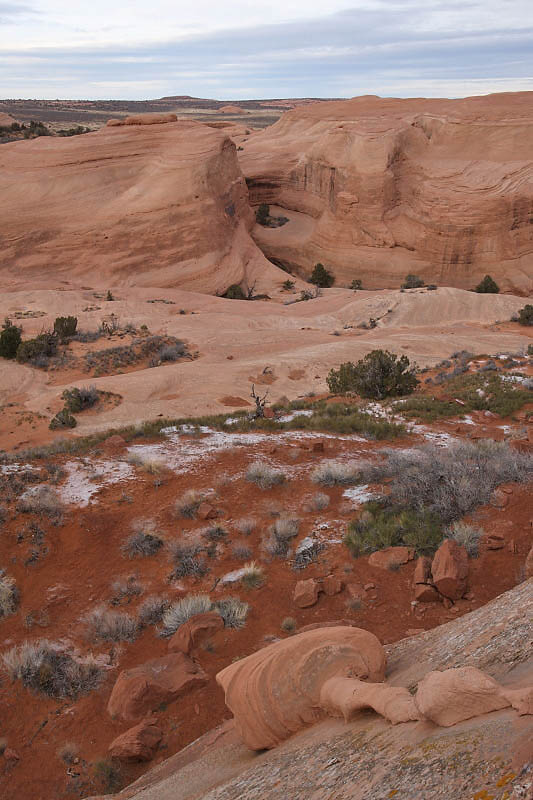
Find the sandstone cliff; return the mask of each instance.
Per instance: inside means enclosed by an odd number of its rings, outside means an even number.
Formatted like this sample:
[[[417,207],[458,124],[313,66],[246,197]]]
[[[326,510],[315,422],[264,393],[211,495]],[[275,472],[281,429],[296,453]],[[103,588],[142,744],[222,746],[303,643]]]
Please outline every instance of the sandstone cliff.
[[[2,199],[2,229],[0,233],[0,269],[8,279],[55,281],[61,278],[114,285],[171,286],[212,293],[223,292],[231,284],[277,273],[248,236],[254,220],[248,201],[248,192],[237,161],[235,144],[223,133],[194,122],[107,127],[95,133],[68,138],[47,137],[2,145],[0,152],[0,195]]]
[[[457,100],[356,98],[351,100],[309,104],[288,112],[273,126],[252,136],[239,155],[250,190],[251,204],[272,203],[291,221],[276,230],[256,226],[254,236],[266,255],[306,275],[318,260],[334,270],[340,285],[360,277],[367,288],[397,287],[407,272],[416,272],[428,282],[471,289],[488,271],[504,289],[527,294],[533,287],[533,93],[511,93]]]

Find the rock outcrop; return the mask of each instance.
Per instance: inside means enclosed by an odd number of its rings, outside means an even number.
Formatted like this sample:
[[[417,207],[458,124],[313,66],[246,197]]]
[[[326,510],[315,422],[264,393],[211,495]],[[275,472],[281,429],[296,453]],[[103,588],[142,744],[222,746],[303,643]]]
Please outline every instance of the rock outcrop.
[[[291,221],[278,230],[257,227],[254,235],[268,257],[307,275],[318,260],[334,270],[338,283],[349,284],[353,278],[362,279],[365,288],[398,287],[408,272],[419,274],[427,282],[472,289],[487,272],[505,289],[529,293],[533,287],[533,130],[532,93],[523,92],[453,100],[358,97],[351,100],[308,104],[285,113],[276,124],[252,136],[240,155],[253,203],[273,203]]]
[[[72,137],[48,137],[4,144],[0,152],[0,194],[2,198],[2,230],[0,236],[0,272],[12,279],[26,281],[86,281],[97,273],[101,284],[172,287],[221,295],[233,283],[256,283],[256,291],[269,288],[280,271],[267,262],[249,235],[255,219],[248,202],[248,191],[237,160],[235,145],[226,134],[198,123],[186,121],[161,124],[158,115],[131,119],[114,127],[104,127],[98,132]]]
[[[445,539],[436,552],[433,559],[431,570],[434,585],[442,595],[450,600],[458,600],[464,595],[467,586],[468,568],[468,555],[465,548],[452,539]]]
[[[124,761],[147,761],[151,760],[162,738],[162,732],[157,723],[157,718],[149,717],[137,725],[129,729],[115,739],[107,749],[111,757]]]
[[[178,652],[149,661],[139,666],[120,673],[114,686],[108,703],[107,710],[110,716],[128,721],[134,721],[157,709],[160,704],[172,702],[187,692],[207,683],[208,677],[199,666],[182,653]]]
[[[193,649],[199,646],[208,639],[224,628],[224,623],[221,616],[218,612],[213,611],[195,615],[179,626],[178,630],[172,636],[169,640],[168,648],[170,652],[181,652],[188,655]]]
[[[324,715],[320,699],[324,684],[334,678],[350,677],[375,682],[384,680],[385,654],[379,640],[371,633],[358,628],[344,627],[330,627],[312,630],[275,643],[222,670],[215,678],[225,691],[226,703],[234,715],[239,730],[246,745],[256,750],[274,747],[304,725],[315,722]]]

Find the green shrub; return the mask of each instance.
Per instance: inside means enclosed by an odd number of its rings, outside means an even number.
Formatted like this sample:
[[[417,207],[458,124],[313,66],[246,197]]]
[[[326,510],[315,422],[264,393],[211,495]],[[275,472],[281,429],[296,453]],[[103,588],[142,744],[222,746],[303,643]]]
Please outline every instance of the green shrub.
[[[401,287],[403,289],[420,288],[424,286],[424,281],[418,276],[414,274],[408,274],[405,279]]]
[[[72,413],[78,413],[87,408],[93,407],[98,400],[98,390],[93,386],[89,387],[85,387],[68,389],[63,390],[62,397],[65,402],[65,408]]]
[[[7,317],[0,332],[0,357],[8,359],[14,359],[16,356],[18,348],[21,342],[21,329],[13,324]]]
[[[47,359],[55,355],[57,351],[57,338],[54,334],[48,333],[43,333],[32,339],[27,340],[20,343],[17,349],[16,358],[18,362],[23,363],[34,362],[41,358]]]
[[[398,357],[388,351],[378,350],[373,350],[355,365],[351,362],[343,363],[338,370],[332,369],[327,378],[328,387],[332,393],[339,394],[354,391],[363,397],[377,399],[382,399],[389,396],[397,396],[412,393],[418,382],[416,378],[416,366],[411,366],[409,360],[406,356]]]
[[[500,289],[496,283],[490,275],[486,275],[478,285],[476,286],[475,291],[478,293],[499,293]]]
[[[327,270],[322,263],[318,262],[314,267],[310,278],[310,283],[322,288],[327,288],[332,286],[335,279],[332,273]]]
[[[49,427],[50,430],[54,430],[66,428],[72,428],[76,427],[77,423],[75,417],[71,414],[66,406],[54,416],[50,422]]]
[[[533,304],[526,304],[523,308],[519,310],[518,315],[518,320],[519,324],[526,326],[533,326]]]
[[[56,317],[54,324],[54,334],[62,341],[72,337],[76,334],[77,323],[78,321],[76,317],[72,316],[67,316],[65,317]]]
[[[268,223],[270,218],[270,212],[269,205],[265,203],[261,203],[256,212],[256,222],[261,225],[265,227]]]
[[[283,289],[288,291],[289,290],[293,289],[295,285],[295,282],[289,279],[288,279],[283,282],[282,287]]]
[[[395,507],[382,507],[376,502],[366,503],[365,510],[361,516],[349,524],[344,542],[354,557],[365,555],[384,548],[402,545],[415,548],[418,554],[431,554],[437,549],[442,540],[442,522],[438,515],[427,510],[417,511],[410,509],[399,509]]]
[[[354,291],[362,289],[362,280],[358,279],[353,279],[350,285],[350,289],[354,290]]]
[[[245,300],[246,296],[243,291],[239,284],[232,284],[227,289],[223,296],[228,299],[234,299]]]

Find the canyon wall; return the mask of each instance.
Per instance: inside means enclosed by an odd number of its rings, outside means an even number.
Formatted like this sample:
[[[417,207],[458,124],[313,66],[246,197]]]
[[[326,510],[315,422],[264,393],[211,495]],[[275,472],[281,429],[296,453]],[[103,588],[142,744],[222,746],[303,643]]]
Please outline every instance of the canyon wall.
[[[429,282],[471,289],[487,272],[506,290],[527,294],[533,289],[533,93],[511,93],[455,100],[358,98],[303,106],[288,112],[274,125],[250,137],[239,154],[253,206],[267,201],[291,220],[281,228],[255,228],[254,236],[267,257],[302,275],[307,274],[319,260],[336,273],[338,286],[360,277],[367,288],[397,287],[408,272],[415,272]]]
[[[0,232],[0,268],[5,285],[40,281],[87,282],[93,285],[177,286],[201,292],[222,293],[230,284],[256,280],[271,283],[278,270],[268,263],[249,235],[253,222],[246,185],[236,158],[236,146],[226,134],[195,122],[172,122],[160,124],[107,127],[97,132],[68,138],[46,137],[2,145],[0,149],[0,195],[2,199],[2,224]]]

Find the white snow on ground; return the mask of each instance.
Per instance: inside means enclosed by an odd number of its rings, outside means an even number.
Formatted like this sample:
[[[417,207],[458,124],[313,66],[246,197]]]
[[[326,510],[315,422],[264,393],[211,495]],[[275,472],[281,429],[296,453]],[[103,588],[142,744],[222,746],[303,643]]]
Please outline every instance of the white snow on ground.
[[[476,424],[472,417],[468,415],[467,415],[460,419],[460,423],[461,422],[465,424],[474,425]]]
[[[458,438],[446,432],[438,432],[430,431],[425,425],[414,425],[411,429],[412,432],[422,435],[426,441],[430,442],[438,446],[447,447],[453,442],[458,441]]]
[[[368,485],[361,485],[359,486],[351,487],[344,490],[343,497],[349,499],[356,505],[360,505],[378,496],[377,493],[368,489]]]
[[[63,466],[68,474],[66,481],[57,489],[61,499],[64,503],[82,506],[87,506],[93,496],[104,486],[114,484],[133,478],[135,473],[133,469],[128,463],[121,461],[99,460],[91,460],[87,458],[74,461],[69,461]]]
[[[290,422],[294,420],[298,416],[306,416],[308,417],[312,416],[314,412],[311,410],[302,409],[300,410],[296,410],[282,416],[276,419],[276,421],[284,423]]]
[[[239,582],[246,572],[246,568],[244,566],[243,568],[237,569],[223,576],[220,580],[222,584]]]
[[[13,464],[0,465],[0,474],[11,474],[28,470],[34,472],[40,471],[41,468],[30,464],[26,464],[12,463]]]
[[[331,439],[367,443],[364,438],[354,435],[342,435],[303,431],[291,431],[272,434],[268,432],[239,433],[235,434],[207,429],[203,429],[207,435],[195,437],[183,437],[179,432],[167,429],[167,439],[161,442],[147,445],[143,444],[134,445],[128,448],[128,453],[158,461],[177,474],[182,474],[195,465],[213,456],[222,451],[240,447],[245,447],[252,449],[266,443],[277,444],[283,441],[295,442],[316,439]],[[283,467],[287,473],[289,468]]]

